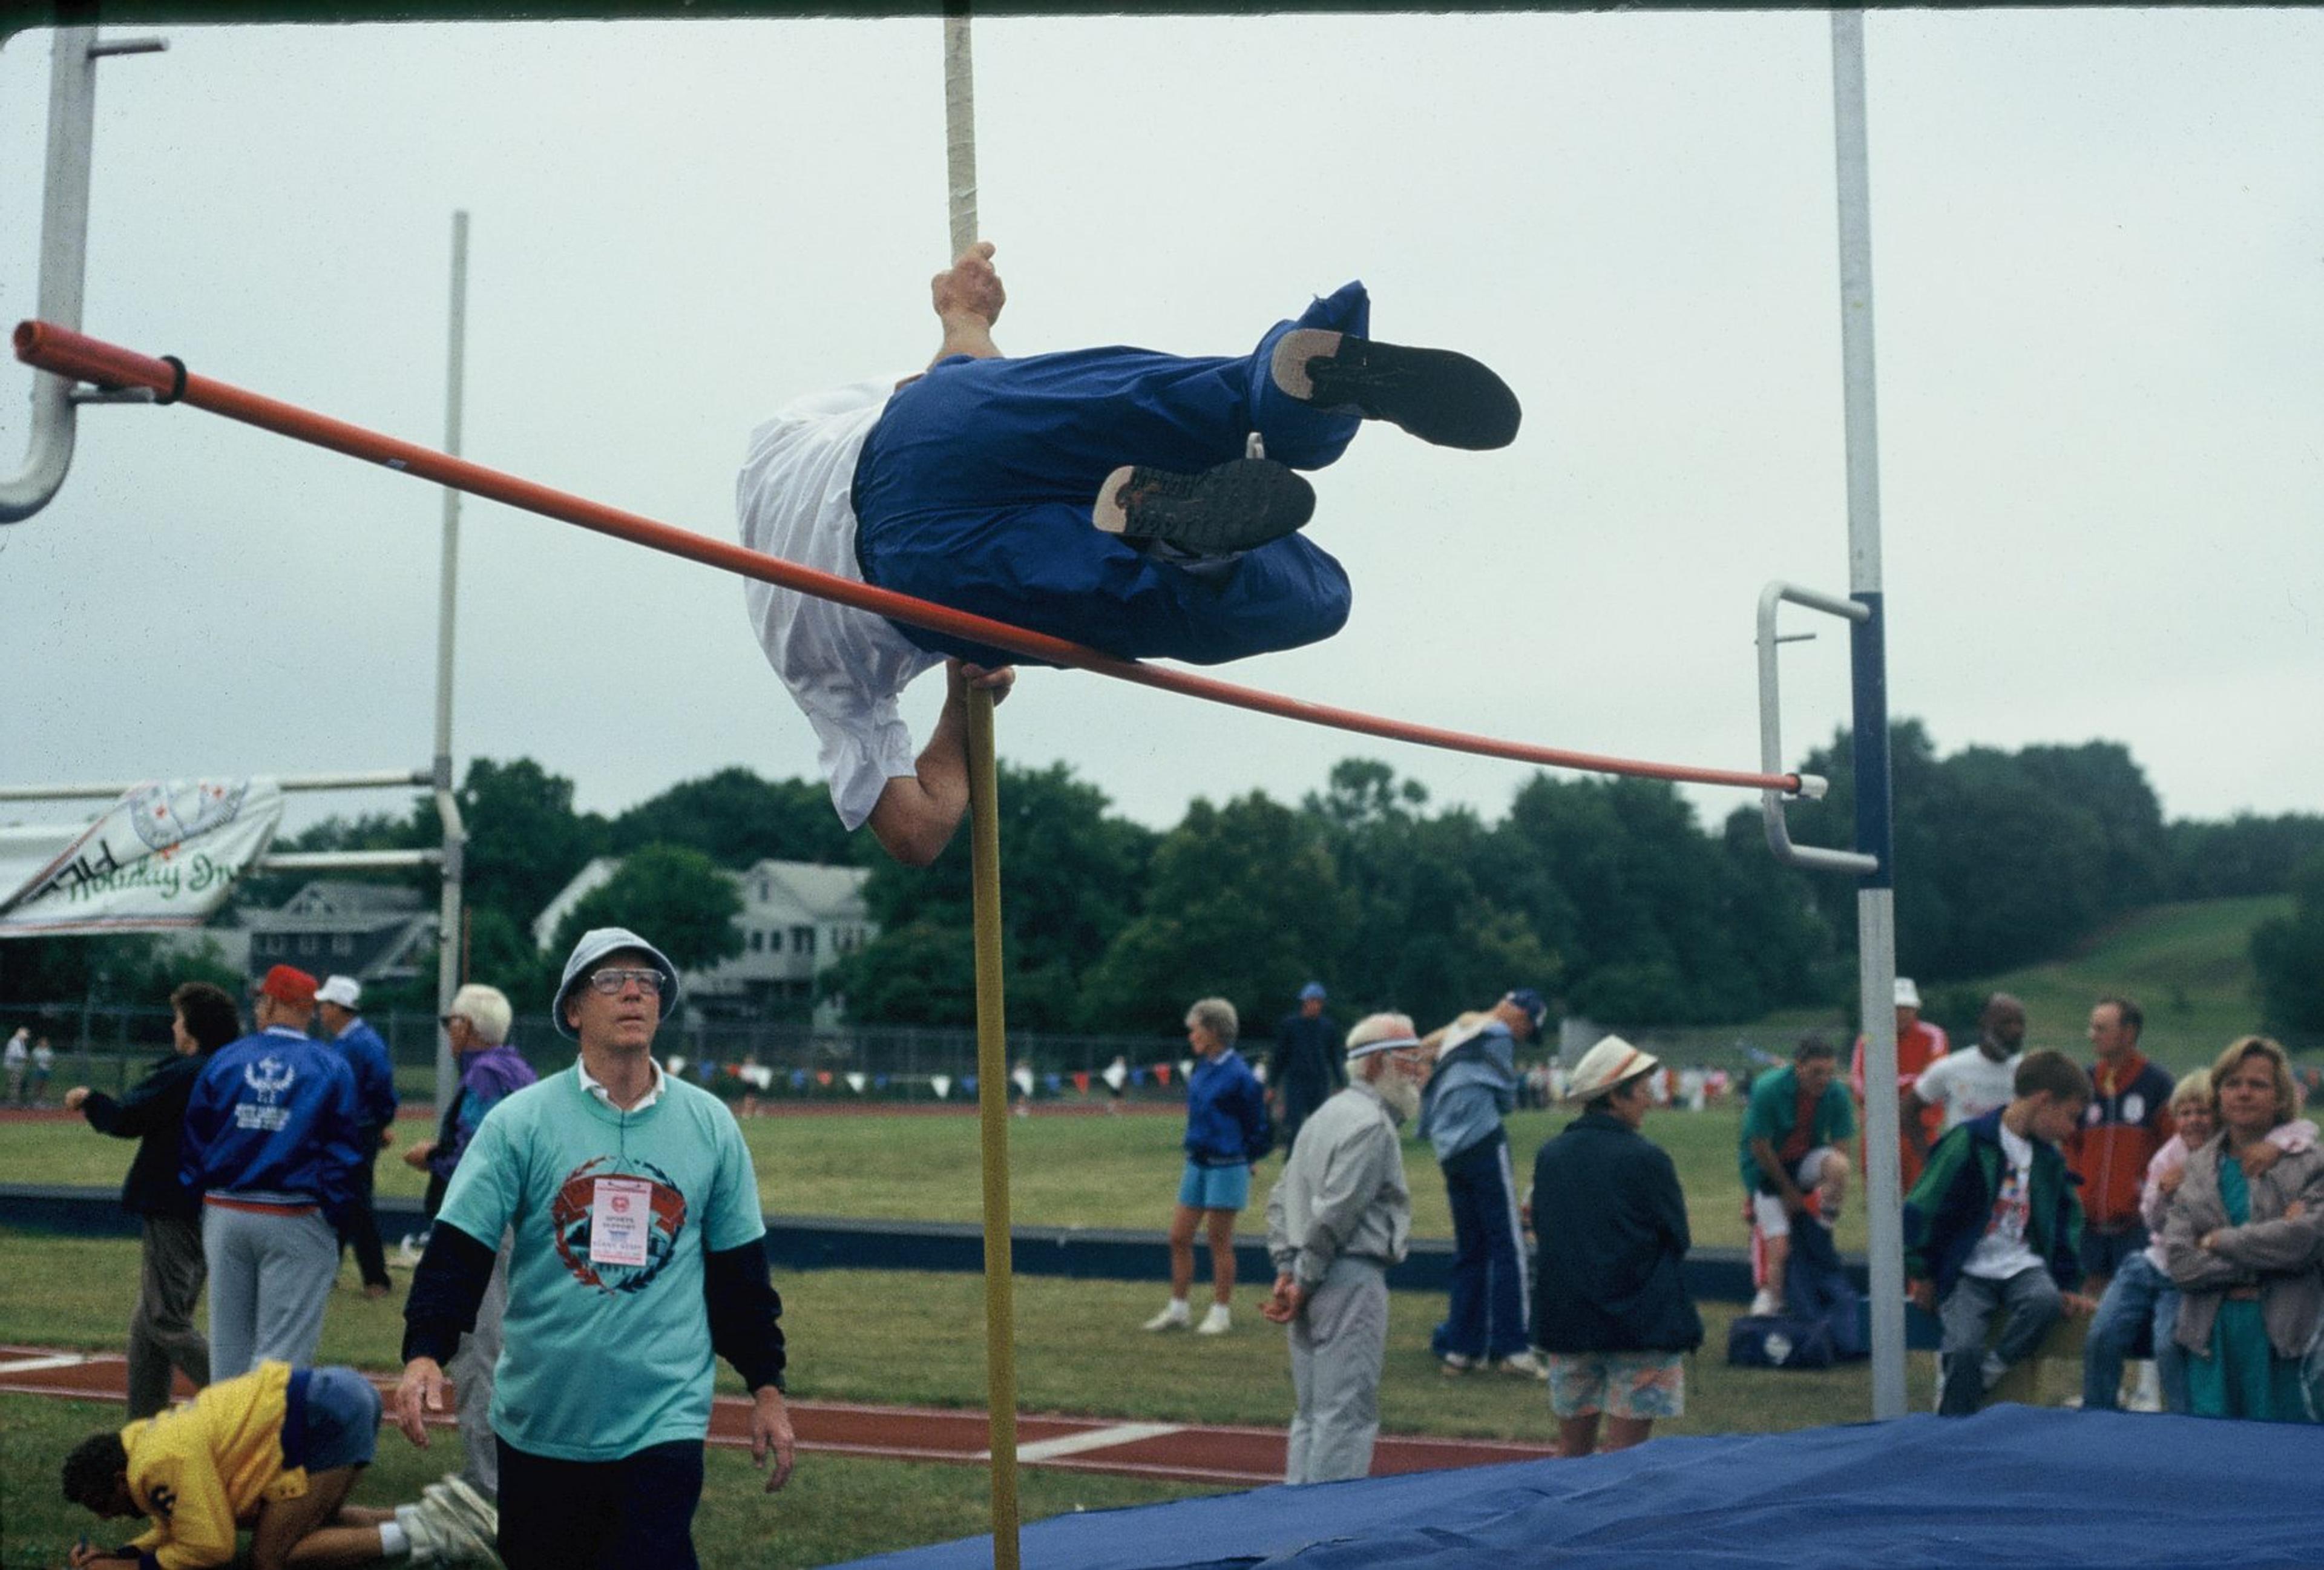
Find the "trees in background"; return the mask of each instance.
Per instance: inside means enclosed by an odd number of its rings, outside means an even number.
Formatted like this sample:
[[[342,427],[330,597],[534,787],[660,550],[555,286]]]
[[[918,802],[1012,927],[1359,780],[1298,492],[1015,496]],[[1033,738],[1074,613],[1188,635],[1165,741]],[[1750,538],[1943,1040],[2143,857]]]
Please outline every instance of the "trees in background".
[[[2324,1035],[2324,853],[2306,859],[2294,878],[2292,913],[2264,922],[2254,933],[2251,947],[2266,1028],[2280,1034],[2295,1037]]]
[[[1855,887],[1848,879],[1803,877],[1766,854],[1755,803],[1706,830],[1685,799],[1662,782],[1532,775],[1518,780],[1500,817],[1433,805],[1425,789],[1378,760],[1348,758],[1295,805],[1257,791],[1221,803],[1199,797],[1161,833],[1115,815],[1105,792],[1065,766],[1001,766],[1005,978],[1011,1024],[1027,1030],[1174,1031],[1194,996],[1225,994],[1261,1033],[1305,981],[1323,980],[1343,1011],[1395,1006],[1433,1023],[1524,984],[1600,1020],[1703,1023],[1747,1020],[1783,1005],[1845,1005],[1854,995]],[[458,793],[470,839],[466,882],[469,968],[530,1008],[544,1005],[566,943],[586,927],[613,922],[646,931],[686,966],[736,952],[734,871],[767,857],[869,864],[865,898],[880,937],[840,958],[821,982],[860,1021],[959,1026],[973,1016],[969,837],[963,832],[929,869],[905,870],[840,829],[820,781],[765,780],[739,766],[679,783],[611,819],[576,809],[573,782],[521,758],[473,761]],[[2057,957],[2128,910],[2158,900],[2282,892],[2304,863],[2298,909],[2255,941],[2271,1022],[2295,1031],[2324,1030],[2324,817],[2302,815],[2169,824],[2135,761],[2116,743],[1940,753],[1923,725],[1905,719],[1894,731],[1900,956],[1927,988]],[[0,1002],[151,993],[158,974],[148,940],[0,941]],[[1843,730],[1803,765],[1831,781],[1829,799],[1790,808],[1795,839],[1845,845],[1853,833],[1852,738]],[[285,842],[290,849],[401,848],[438,843],[433,803],[422,798],[409,815],[327,820]],[[540,911],[593,856],[623,854],[623,872],[572,912],[547,956],[532,941]],[[244,905],[280,903],[303,877],[248,879],[235,896]],[[433,872],[400,875],[432,892]]]

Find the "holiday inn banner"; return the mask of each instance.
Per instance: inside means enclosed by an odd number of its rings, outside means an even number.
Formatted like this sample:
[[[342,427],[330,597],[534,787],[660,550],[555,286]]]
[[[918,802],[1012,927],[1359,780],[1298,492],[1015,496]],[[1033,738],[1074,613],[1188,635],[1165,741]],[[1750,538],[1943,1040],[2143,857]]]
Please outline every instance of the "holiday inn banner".
[[[93,934],[198,927],[222,903],[235,882],[266,849],[281,818],[284,797],[272,779],[170,780],[138,786],[115,801],[96,823],[79,830],[0,829],[0,937]]]

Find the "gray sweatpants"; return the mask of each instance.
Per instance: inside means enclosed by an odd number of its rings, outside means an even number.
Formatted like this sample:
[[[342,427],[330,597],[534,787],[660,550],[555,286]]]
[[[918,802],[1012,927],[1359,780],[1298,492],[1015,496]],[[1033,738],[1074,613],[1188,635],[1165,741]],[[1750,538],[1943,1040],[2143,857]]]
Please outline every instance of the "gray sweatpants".
[[[1965,1416],[1977,1412],[1987,1392],[2008,1367],[2031,1354],[2063,1313],[2060,1291],[2046,1268],[2034,1265],[2000,1280],[1962,1274],[1939,1307],[1942,1335],[1939,1415]],[[1987,1349],[1987,1331],[1997,1310],[2004,1316],[2001,1329],[1989,1353]]]
[[[1336,1259],[1287,1330],[1296,1410],[1289,1430],[1286,1482],[1296,1485],[1368,1476],[1379,1426],[1378,1396],[1388,1331],[1388,1299],[1384,1266],[1370,1259]]]
[[[238,1377],[266,1359],[310,1367],[320,1335],[325,1306],[338,1268],[338,1251],[335,1232],[318,1213],[283,1214],[250,1212],[212,1205],[204,1206],[202,1238],[208,1270],[212,1375],[217,1381]]]
[[[497,1500],[498,1464],[496,1438],[489,1419],[496,1363],[502,1349],[512,1235],[505,1232],[473,1329],[464,1335],[446,1371],[454,1383],[457,1424],[466,1455],[459,1475],[490,1500]]]
[[[182,1369],[197,1390],[211,1382],[208,1344],[193,1323],[193,1313],[204,1283],[206,1269],[202,1234],[193,1218],[147,1214],[143,1219],[140,1291],[130,1325],[127,1350],[128,1414],[133,1419],[152,1417],[169,1407],[174,1369]]]

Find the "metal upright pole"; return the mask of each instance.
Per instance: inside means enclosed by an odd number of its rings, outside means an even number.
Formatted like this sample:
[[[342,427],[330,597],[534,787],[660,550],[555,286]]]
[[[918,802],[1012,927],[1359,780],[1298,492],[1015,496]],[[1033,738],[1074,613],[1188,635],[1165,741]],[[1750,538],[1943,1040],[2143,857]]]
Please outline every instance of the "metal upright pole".
[[[967,700],[979,1089],[982,1132],[991,1508],[994,1570],[1018,1570],[1019,1556],[1013,1292],[1009,1159],[1008,1072],[999,861],[999,817],[992,695],[972,688]],[[964,254],[978,237],[971,21],[964,0],[954,0],[946,9],[945,36],[948,232],[951,259]]]
[[[456,797],[452,743],[452,725],[458,541],[461,492],[447,485],[443,491],[433,784],[442,832],[443,869],[439,913],[438,1015],[447,1012],[462,979],[460,942],[466,833]],[[456,209],[453,215],[445,450],[457,457],[462,441],[468,213]],[[436,1059],[436,1104],[440,1113],[457,1090],[457,1070],[448,1036],[439,1025]]]
[[[1831,13],[1846,461],[1851,595],[1869,614],[1851,626],[1856,847],[1878,864],[1858,883],[1859,1002],[1864,1032],[1873,1410],[1876,1419],[1901,1417],[1905,1411],[1904,1325],[1894,987],[1895,974],[1891,766],[1886,675],[1863,19],[1858,10]]]
[[[39,319],[78,330],[81,324],[89,212],[97,62],[108,56],[155,52],[165,47],[158,39],[100,41],[95,25],[59,28],[53,38],[36,300]],[[42,371],[33,377],[31,439],[24,466],[19,474],[0,480],[0,525],[19,522],[36,514],[60,488],[69,466],[75,444],[76,406],[70,378]]]

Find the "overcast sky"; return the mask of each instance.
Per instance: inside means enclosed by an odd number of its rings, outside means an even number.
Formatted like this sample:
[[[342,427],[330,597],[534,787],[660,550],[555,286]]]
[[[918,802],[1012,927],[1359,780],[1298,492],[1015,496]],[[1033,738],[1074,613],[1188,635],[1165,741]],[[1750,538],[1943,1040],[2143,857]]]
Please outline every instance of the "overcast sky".
[[[1338,639],[1227,673],[1305,697],[1568,747],[1756,768],[1753,602],[1769,577],[1847,590],[1828,21],[1822,14],[980,21],[975,31],[982,222],[1011,296],[996,337],[1013,354],[1112,342],[1229,354],[1350,276],[1370,285],[1379,337],[1467,348],[1501,368],[1526,407],[1518,443],[1491,456],[1441,451],[1376,426],[1320,482],[1314,537],[1350,568],[1356,607]],[[1875,14],[1867,23],[1892,706],[1952,748],[2107,738],[2128,743],[2175,817],[2324,806],[2324,12]],[[442,436],[450,213],[473,214],[466,448],[473,459],[710,534],[731,538],[733,479],[750,428],[794,394],[924,363],[936,338],[926,280],[946,258],[939,22],[169,29],[170,51],[101,66],[87,330],[249,388],[433,446]],[[60,500],[0,538],[0,783],[423,766],[431,749],[439,501],[432,487],[189,410],[92,410]],[[814,771],[813,738],[757,651],[735,580],[544,520],[472,501],[462,547],[456,753],[537,757],[605,813],[731,762],[778,777]],[[1074,673],[1034,672],[1001,715],[1005,756],[1069,762],[1139,819],[1170,824],[1194,794],[1298,796],[1360,752],[1497,817],[1524,771],[1291,725]],[[32,315],[49,35],[0,49],[0,318]],[[1846,719],[1845,638],[1832,632],[1784,653],[1791,761]],[[0,474],[23,464],[30,374],[0,365]],[[924,678],[907,710],[924,731],[938,687]],[[1692,797],[1714,817],[1748,798],[1709,790]]]

